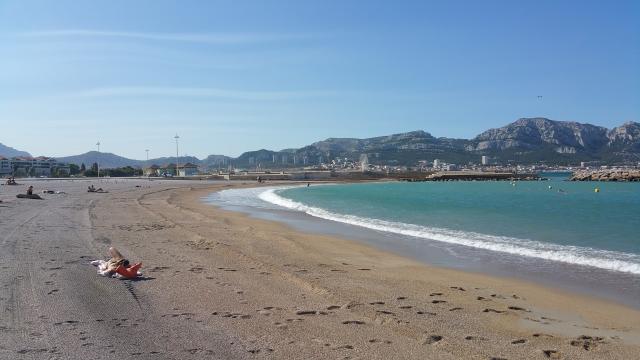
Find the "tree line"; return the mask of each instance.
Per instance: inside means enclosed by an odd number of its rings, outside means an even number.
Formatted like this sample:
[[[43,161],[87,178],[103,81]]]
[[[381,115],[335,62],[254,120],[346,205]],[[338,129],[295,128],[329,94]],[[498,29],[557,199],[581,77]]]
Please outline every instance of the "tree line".
[[[101,168],[99,172],[100,177],[108,176],[111,177],[124,177],[141,176],[143,173],[142,169],[134,168],[130,166],[123,167],[103,169]],[[77,176],[96,177],[98,176],[98,164],[94,162],[90,168],[86,168],[85,164],[83,163],[79,166],[75,164],[70,164],[69,173],[71,175]]]

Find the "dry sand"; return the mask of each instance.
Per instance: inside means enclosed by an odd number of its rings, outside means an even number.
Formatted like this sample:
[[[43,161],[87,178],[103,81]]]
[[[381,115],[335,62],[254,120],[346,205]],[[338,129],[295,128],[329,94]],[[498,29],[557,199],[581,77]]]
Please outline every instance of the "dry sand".
[[[139,359],[265,358],[284,359],[638,359],[640,352],[640,312],[632,308],[519,281],[432,267],[352,241],[297,232],[280,223],[259,220],[206,205],[199,199],[216,189],[254,184],[171,181],[112,180],[94,184],[109,190],[108,194],[87,194],[88,181],[33,181],[37,193],[45,188],[67,192],[59,195],[44,194],[45,200],[15,199],[15,194],[27,186],[0,188],[0,316],[0,359],[134,358]],[[99,277],[87,261],[105,257],[107,246],[115,246],[133,261],[143,261],[146,280],[124,281]]]

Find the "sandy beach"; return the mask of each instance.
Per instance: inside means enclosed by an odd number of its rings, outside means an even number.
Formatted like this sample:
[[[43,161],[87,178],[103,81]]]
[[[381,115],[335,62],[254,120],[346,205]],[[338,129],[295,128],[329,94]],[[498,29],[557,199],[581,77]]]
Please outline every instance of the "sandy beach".
[[[0,196],[0,359],[203,359],[249,359],[258,358],[291,359],[637,359],[640,352],[640,311],[617,304],[522,281],[433,267],[353,241],[296,231],[284,225],[216,208],[200,200],[213,191],[256,183],[227,182],[120,180],[82,180],[20,181],[21,186],[1,186]],[[105,257],[108,246],[115,246],[133,262],[142,261],[145,278],[135,282],[99,277],[88,261]],[[44,201],[14,198],[32,184],[36,191],[57,190],[65,194],[43,194]],[[109,191],[103,194],[85,192],[90,183]]]

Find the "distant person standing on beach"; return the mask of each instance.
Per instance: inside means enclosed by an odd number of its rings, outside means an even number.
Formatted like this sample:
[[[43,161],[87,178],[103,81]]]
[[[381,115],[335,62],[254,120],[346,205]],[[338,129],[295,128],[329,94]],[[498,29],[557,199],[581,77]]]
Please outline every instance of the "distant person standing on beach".
[[[27,190],[27,195],[33,195],[33,186],[29,186]]]

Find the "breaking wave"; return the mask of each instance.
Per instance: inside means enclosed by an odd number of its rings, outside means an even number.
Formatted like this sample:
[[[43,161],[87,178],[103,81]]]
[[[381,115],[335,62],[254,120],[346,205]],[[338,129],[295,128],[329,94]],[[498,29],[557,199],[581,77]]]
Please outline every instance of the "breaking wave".
[[[640,274],[640,255],[584,247],[554,244],[510,237],[489,235],[479,233],[424,226],[337,213],[311,206],[283,197],[277,193],[285,188],[261,188],[251,193],[265,202],[320,218],[379,231],[398,234],[418,238],[460,245],[487,250],[578,265],[589,266],[607,270],[635,274]]]

